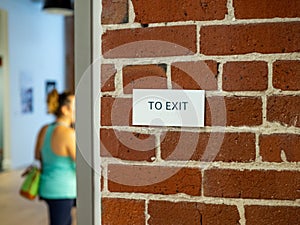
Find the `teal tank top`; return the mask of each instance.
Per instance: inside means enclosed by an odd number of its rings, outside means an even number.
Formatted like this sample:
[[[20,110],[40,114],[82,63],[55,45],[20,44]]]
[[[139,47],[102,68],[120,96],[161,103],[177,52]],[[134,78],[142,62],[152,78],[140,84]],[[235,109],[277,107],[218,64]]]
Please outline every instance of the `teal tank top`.
[[[51,199],[69,199],[76,198],[76,169],[74,161],[68,156],[60,156],[54,153],[51,147],[51,138],[54,130],[57,124],[52,124],[48,126],[45,136],[43,146],[41,151],[42,161],[42,171],[40,181],[39,192],[40,198]]]

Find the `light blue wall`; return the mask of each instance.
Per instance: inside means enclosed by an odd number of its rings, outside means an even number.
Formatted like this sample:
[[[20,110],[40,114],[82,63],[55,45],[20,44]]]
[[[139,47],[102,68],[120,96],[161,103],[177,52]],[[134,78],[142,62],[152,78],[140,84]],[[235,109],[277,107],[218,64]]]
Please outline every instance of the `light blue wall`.
[[[65,88],[64,79],[65,66],[64,41],[64,20],[62,16],[50,15],[42,12],[40,3],[34,3],[29,0],[0,0],[0,7],[8,12],[9,58],[10,92],[10,140],[4,140],[10,142],[11,160],[11,164],[12,168],[18,168],[26,166],[34,161],[34,148],[36,136],[38,131],[42,125],[53,120],[52,116],[46,115],[45,80],[56,80],[58,85],[58,90],[61,91]],[[20,90],[22,83],[21,77],[29,77],[27,81],[33,88],[33,113],[25,114],[21,113],[21,99]]]

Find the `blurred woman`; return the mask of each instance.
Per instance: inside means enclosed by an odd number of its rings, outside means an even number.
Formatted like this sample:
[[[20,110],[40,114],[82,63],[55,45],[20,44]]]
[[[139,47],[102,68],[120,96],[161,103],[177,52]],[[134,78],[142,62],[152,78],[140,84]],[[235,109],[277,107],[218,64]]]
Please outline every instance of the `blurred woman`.
[[[56,118],[53,123],[43,126],[39,132],[35,149],[35,158],[41,161],[41,170],[42,168],[39,190],[39,195],[41,199],[45,200],[48,206],[50,225],[72,225],[71,209],[75,205],[76,197],[76,184],[75,161],[76,155],[75,132],[72,126],[75,121],[75,97],[73,94],[66,92],[59,94],[55,89],[50,92],[47,98],[48,113],[54,114]]]

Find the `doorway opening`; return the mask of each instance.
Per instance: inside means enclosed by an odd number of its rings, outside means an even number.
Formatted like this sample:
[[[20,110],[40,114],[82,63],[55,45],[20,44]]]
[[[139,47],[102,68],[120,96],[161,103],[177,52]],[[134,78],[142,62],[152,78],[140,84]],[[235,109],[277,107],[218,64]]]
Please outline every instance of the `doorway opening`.
[[[3,129],[3,104],[4,106],[3,91],[4,87],[3,86],[4,81],[3,78],[2,60],[3,56],[1,54],[0,56],[0,171],[4,170],[3,169],[3,164],[2,166],[3,158]]]
[[[10,153],[8,140],[9,140],[8,132],[9,126],[9,112],[8,99],[9,93],[8,58],[8,16],[5,10],[0,9],[0,171],[10,168]]]

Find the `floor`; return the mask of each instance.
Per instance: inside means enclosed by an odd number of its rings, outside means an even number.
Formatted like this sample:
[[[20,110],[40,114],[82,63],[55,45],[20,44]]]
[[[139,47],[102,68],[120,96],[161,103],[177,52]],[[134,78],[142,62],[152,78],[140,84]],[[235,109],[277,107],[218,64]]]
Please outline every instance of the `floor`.
[[[37,199],[33,201],[28,200],[24,198],[19,195],[19,188],[23,179],[21,176],[22,171],[11,171],[7,172],[1,172],[0,175],[0,225],[15,225],[19,224],[28,225],[48,225],[48,220],[47,209],[45,203]],[[73,217],[75,217],[75,209],[72,213]],[[76,225],[76,221],[74,221],[73,225]]]

